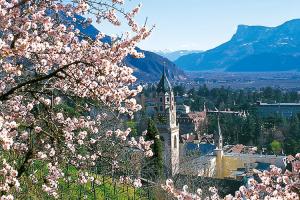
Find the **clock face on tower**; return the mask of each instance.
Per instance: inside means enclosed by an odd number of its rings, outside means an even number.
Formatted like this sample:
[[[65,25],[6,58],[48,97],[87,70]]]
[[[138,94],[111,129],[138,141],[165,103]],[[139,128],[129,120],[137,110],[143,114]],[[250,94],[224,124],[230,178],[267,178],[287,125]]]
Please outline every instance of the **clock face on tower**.
[[[175,113],[172,113],[172,117],[171,122],[172,124],[176,123],[176,120]]]

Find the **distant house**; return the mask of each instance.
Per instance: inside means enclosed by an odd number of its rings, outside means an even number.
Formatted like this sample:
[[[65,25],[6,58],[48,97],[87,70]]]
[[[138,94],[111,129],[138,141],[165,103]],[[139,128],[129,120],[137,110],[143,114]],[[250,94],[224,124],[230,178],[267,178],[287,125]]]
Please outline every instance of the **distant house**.
[[[260,116],[263,117],[280,116],[289,118],[299,113],[300,113],[300,103],[275,103],[271,104],[259,102],[257,102],[256,107],[257,107],[257,111]]]
[[[190,106],[189,106],[182,104],[181,105],[177,105],[176,110],[177,114],[185,114],[190,113]]]
[[[198,112],[180,113],[178,114],[177,121],[180,125],[180,132],[181,134],[192,133],[196,133],[202,129],[206,127],[207,122],[207,118],[206,111],[202,111],[204,112]]]

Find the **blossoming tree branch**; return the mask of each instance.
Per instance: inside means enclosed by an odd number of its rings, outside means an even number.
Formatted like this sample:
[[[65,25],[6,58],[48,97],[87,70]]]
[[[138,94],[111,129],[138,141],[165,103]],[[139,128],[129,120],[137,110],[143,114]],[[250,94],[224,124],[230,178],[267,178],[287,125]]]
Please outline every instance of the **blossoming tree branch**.
[[[174,185],[173,180],[169,179],[165,181],[167,182],[161,186],[166,191],[172,196],[178,199],[183,200],[196,200],[207,199],[218,200],[222,199],[227,200],[243,200],[245,199],[258,200],[262,199],[267,200],[300,200],[300,166],[296,164],[293,167],[292,171],[287,170],[283,170],[273,165],[270,166],[270,170],[266,170],[262,171],[257,170],[253,171],[259,176],[256,178],[249,178],[246,185],[241,186],[238,191],[236,191],[234,195],[228,194],[223,198],[219,196],[218,191],[216,187],[210,187],[208,194],[204,194],[201,188],[194,192],[189,190],[188,184],[183,186],[182,190],[177,189]],[[300,153],[296,154],[294,162],[300,161]]]
[[[78,177],[76,181],[80,184],[85,183],[89,180],[94,181],[93,175],[87,171],[94,166],[99,158],[109,158],[110,168],[113,172],[118,166],[118,151],[108,155],[104,153],[103,144],[110,146],[112,150],[129,147],[134,147],[144,151],[147,155],[151,155],[150,143],[142,139],[127,139],[131,129],[109,129],[103,126],[110,116],[107,112],[127,114],[131,115],[140,109],[134,98],[141,90],[140,86],[135,89],[130,86],[136,81],[132,69],[123,65],[122,60],[129,54],[138,58],[144,56],[135,50],[135,46],[152,32],[145,26],[139,26],[134,19],[139,10],[140,6],[128,11],[123,8],[124,0],[84,0],[63,2],[55,0],[0,0],[0,139],[1,148],[0,153],[1,164],[0,193],[1,199],[13,199],[20,196],[26,187],[26,181],[29,177],[41,191],[55,198],[59,197],[59,181],[66,182],[68,178],[64,171],[66,166],[75,167]],[[125,33],[123,37],[114,39],[109,42],[105,42],[105,35],[101,32],[93,39],[76,28],[78,24],[83,27],[92,23],[93,19],[100,23],[105,20],[116,26],[121,25],[121,21],[126,21],[134,36]],[[67,103],[77,107],[77,114],[67,111],[64,107]],[[100,105],[109,109],[93,112]],[[77,16],[89,14],[92,18],[84,19]]]

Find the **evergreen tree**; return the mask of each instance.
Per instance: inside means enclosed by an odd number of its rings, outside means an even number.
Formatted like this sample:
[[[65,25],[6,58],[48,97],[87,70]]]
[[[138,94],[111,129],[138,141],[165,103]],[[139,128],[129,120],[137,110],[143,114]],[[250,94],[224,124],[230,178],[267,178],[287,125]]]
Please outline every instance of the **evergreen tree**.
[[[209,95],[209,90],[206,85],[205,83],[204,85],[199,87],[198,91],[198,95],[204,97],[208,97]]]
[[[159,179],[162,176],[163,172],[163,147],[162,142],[159,136],[159,133],[155,124],[153,120],[151,119],[148,120],[148,125],[146,139],[149,140],[153,140],[154,142],[154,144],[152,146],[153,156],[150,158],[151,162],[150,166],[146,168],[148,168],[150,167],[153,172],[155,176],[155,179]]]
[[[177,85],[179,86],[174,86],[173,89],[174,95],[175,95],[178,96],[176,95],[183,96],[184,95],[186,91],[184,85]]]
[[[290,124],[290,135],[295,136],[295,137],[300,136],[299,133],[300,130],[299,125],[299,120],[297,116],[298,115],[294,115],[291,119]]]
[[[255,119],[250,115],[244,120],[242,121],[244,122],[243,125],[242,134],[245,136],[240,138],[241,143],[246,145],[253,144],[256,136],[255,121]]]
[[[286,138],[285,143],[285,147],[286,153],[290,154],[294,154],[298,152],[300,149],[300,133],[299,120],[297,116],[295,114],[290,121],[290,124],[288,132]]]
[[[254,144],[254,145],[258,145],[259,143],[259,137],[261,136],[262,132],[262,126],[263,128],[262,120],[257,116],[255,116],[255,131],[253,140]]]

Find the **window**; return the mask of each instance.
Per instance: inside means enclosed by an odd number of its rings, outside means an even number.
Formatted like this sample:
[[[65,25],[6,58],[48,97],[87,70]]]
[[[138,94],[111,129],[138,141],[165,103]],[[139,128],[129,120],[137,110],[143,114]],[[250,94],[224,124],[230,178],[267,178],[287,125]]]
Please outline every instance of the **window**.
[[[177,148],[177,136],[174,136],[174,148]]]
[[[160,111],[163,111],[163,106],[160,106]]]
[[[168,98],[170,97],[167,97],[167,101],[168,103],[170,99]]]
[[[161,96],[160,98],[160,102],[163,102],[163,98]]]

